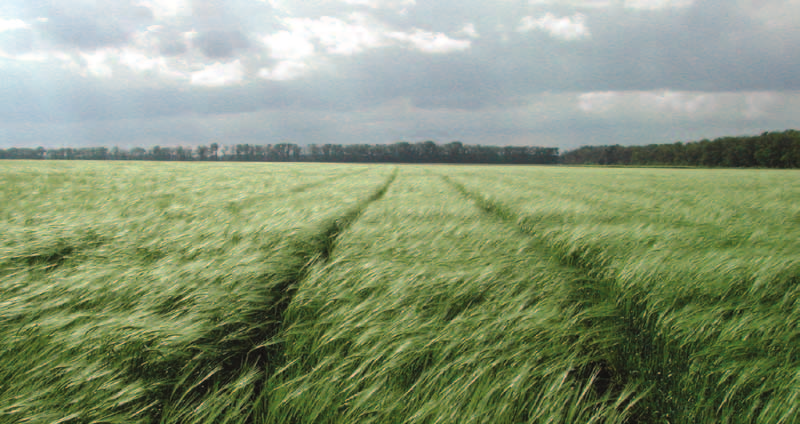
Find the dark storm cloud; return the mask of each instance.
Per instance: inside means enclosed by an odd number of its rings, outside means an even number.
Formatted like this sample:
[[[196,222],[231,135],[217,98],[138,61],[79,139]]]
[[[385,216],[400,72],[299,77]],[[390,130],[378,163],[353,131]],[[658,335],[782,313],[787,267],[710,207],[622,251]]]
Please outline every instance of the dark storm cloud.
[[[123,44],[127,40],[128,32],[111,22],[100,22],[94,19],[82,16],[72,17],[55,16],[47,22],[38,25],[42,34],[57,44],[77,47],[83,49],[93,49],[104,46]]]
[[[127,42],[131,33],[136,30],[146,26],[153,21],[153,15],[150,9],[127,2],[74,2],[59,0],[47,2],[39,0],[33,0],[23,6],[23,15],[30,18],[46,18],[46,22],[36,22],[34,27],[44,40],[48,40],[56,45],[66,47],[75,47],[89,50],[107,46],[118,46]]]
[[[702,1],[686,8],[669,8],[651,11],[626,9],[619,5],[608,8],[581,9],[573,5],[512,5],[492,13],[486,2],[421,2],[404,16],[393,17],[395,23],[411,22],[424,28],[453,31],[468,22],[473,23],[482,37],[474,43],[466,67],[460,57],[448,56],[454,62],[447,69],[454,81],[479,80],[481,84],[462,84],[464,91],[453,95],[483,98],[490,103],[495,95],[529,94],[546,91],[648,90],[655,89],[730,91],[800,89],[800,54],[780,46],[795,45],[788,40],[798,40],[797,31],[788,32],[769,29],[730,1]],[[561,17],[583,12],[591,35],[589,39],[577,41],[560,40],[542,31],[516,32],[522,16],[541,17],[547,11]],[[397,76],[387,66],[388,82]]]
[[[370,50],[357,56],[330,58],[338,74],[303,80],[304,88],[292,92],[297,102],[312,108],[357,108],[401,97],[411,98],[414,105],[426,108],[477,109],[490,106],[514,106],[539,93],[644,90],[694,90],[717,91],[782,90],[800,88],[798,53],[776,51],[777,39],[786,38],[786,34],[766,32],[755,20],[726,2],[702,2],[688,8],[641,11],[621,8],[583,10],[592,38],[575,41],[560,40],[543,31],[516,32],[521,18],[527,14],[537,17],[546,10],[561,10],[564,17],[579,10],[574,5],[550,8],[516,5],[491,13],[491,7],[482,2],[455,3],[451,2],[420,2],[403,16],[391,11],[377,11],[394,27],[420,27],[428,30],[453,32],[472,22],[481,36],[466,51],[432,55],[397,47]]]
[[[458,140],[472,144],[506,145],[513,144],[556,146],[567,149],[589,144],[642,144],[697,140],[733,134],[758,134],[764,131],[782,130],[786,127],[771,120],[730,122],[726,120],[709,120],[697,122],[644,122],[639,120],[609,119],[581,116],[520,125],[510,125],[504,112],[493,113],[454,114],[444,118],[425,112],[407,115],[398,110],[361,111],[357,117],[347,113],[333,113],[329,111],[300,109],[288,106],[273,113],[258,113],[223,117],[198,114],[131,119],[58,123],[47,122],[34,126],[16,122],[0,127],[0,147],[43,145],[47,147],[100,145],[129,147],[134,146],[205,144],[215,141],[230,145],[240,143],[265,143],[283,141],[306,143],[388,143],[401,140],[416,141],[431,139],[443,142]],[[382,125],[373,125],[376,117]]]
[[[412,25],[426,29],[442,31],[455,31],[467,22],[475,23],[479,32],[491,32],[496,31],[498,25],[517,25],[516,21],[532,9],[524,2],[505,2],[501,5],[496,2],[489,2],[481,0],[472,0],[456,1],[420,1],[413,7],[408,8],[407,13],[400,15],[383,12],[382,16],[389,21],[393,21],[399,25]]]
[[[218,0],[191,0],[192,15],[190,28],[198,32],[192,43],[206,57],[210,59],[227,59],[243,56],[254,43],[250,40],[250,35],[259,29],[263,30],[268,22],[250,21],[251,15],[263,19],[263,10],[256,14],[253,9],[261,9],[272,10],[264,3],[259,3],[248,8],[242,8],[247,2],[234,2]]]
[[[775,39],[786,35],[767,31],[751,17],[744,14],[730,2],[700,2],[690,8],[660,11],[623,11],[613,14],[589,14],[588,22],[592,32],[591,46],[580,47],[580,56],[570,58],[580,65],[574,68],[580,73],[569,79],[589,82],[587,88],[615,90],[668,88],[678,90],[732,91],[800,88],[800,79],[788,80],[785,75],[798,70],[797,54],[783,55],[775,53]]]
[[[118,84],[112,79],[97,80],[76,75],[66,74],[58,66],[42,67],[31,63],[4,69],[5,79],[0,80],[0,99],[15,99],[15,102],[0,102],[0,124],[21,123],[68,123],[123,119],[146,119],[196,114],[200,115],[245,113],[266,109],[277,109],[313,102],[314,93],[299,84],[283,85],[260,80],[244,86],[235,86],[222,89],[215,87],[195,87],[190,91],[179,85]]]
[[[223,31],[217,30],[212,30],[199,34],[194,41],[195,45],[199,48],[206,57],[213,59],[224,59],[231,58],[242,50],[247,49],[251,44],[247,37],[240,31],[236,30]]]
[[[188,48],[186,40],[182,36],[181,34],[176,31],[171,31],[164,33],[160,33],[156,35],[158,42],[159,53],[164,56],[176,56],[187,52]]]
[[[159,54],[179,65],[185,79],[162,79],[156,70],[142,77],[109,59],[115,75],[106,79],[95,78],[83,67],[83,77],[56,64],[7,66],[0,70],[0,98],[13,100],[0,102],[0,126],[39,125],[49,128],[78,128],[83,122],[95,129],[74,132],[103,142],[119,130],[124,140],[158,139],[203,140],[210,127],[200,124],[214,121],[218,132],[244,142],[285,139],[301,142],[385,142],[401,138],[461,139],[473,143],[523,140],[527,132],[573,144],[649,141],[656,142],[781,128],[767,117],[733,125],[729,116],[703,121],[674,121],[676,130],[667,124],[610,116],[584,115],[576,106],[579,92],[657,90],[720,92],[800,90],[799,30],[790,25],[776,29],[755,12],[760,6],[720,0],[698,1],[688,7],[641,10],[626,9],[620,0],[605,8],[581,8],[576,1],[545,4],[475,0],[418,1],[415,5],[380,8],[346,5],[341,2],[295,2],[289,15],[278,13],[264,1],[191,0],[191,12],[156,22],[151,12],[130,2],[49,0],[20,1],[5,16],[23,19],[33,28],[0,32],[0,49],[11,54],[26,53],[40,38],[73,55],[106,46],[127,47],[134,32],[152,25],[142,51],[148,59],[158,59]],[[417,51],[407,42],[391,42],[350,55],[331,54],[319,39],[309,39],[317,46],[304,76],[288,81],[267,81],[256,76],[260,68],[272,68],[277,61],[257,38],[287,29],[280,17],[317,19],[328,15],[350,23],[353,10],[366,15],[366,21],[381,30],[411,34],[418,29],[472,42],[470,49],[433,54]],[[548,12],[559,18],[583,14],[590,37],[566,41],[544,30],[517,31],[524,16],[538,19]],[[241,61],[245,73],[242,83],[219,87],[191,85],[191,74],[216,61],[229,64]],[[504,109],[510,111],[549,93],[568,93],[545,123],[533,112],[514,119],[504,118]],[[384,106],[406,102],[412,111],[406,116]],[[240,114],[265,114],[275,120],[260,121],[235,118]],[[467,24],[473,25],[479,38],[458,32]],[[362,118],[370,110],[385,110],[386,115]],[[770,0],[759,3],[780,10],[781,1]],[[347,122],[363,121],[363,128]],[[36,17],[49,19],[35,24]]]
[[[321,97],[330,99],[330,103],[336,103],[337,98],[357,97],[351,101],[363,104],[373,104],[397,97],[409,97],[416,106],[430,108],[447,107],[461,109],[476,109],[490,104],[511,103],[515,102],[515,93],[507,92],[497,79],[486,77],[492,75],[495,64],[490,61],[476,61],[469,52],[458,52],[445,55],[431,55],[399,48],[381,49],[363,54],[358,61],[339,60],[336,64],[342,76],[338,82],[329,85],[330,88],[320,87]]]
[[[501,97],[508,95],[555,91],[647,90],[656,89],[726,91],[799,89],[800,83],[799,53],[778,47],[787,43],[783,41],[797,35],[770,31],[730,3],[731,2],[701,2],[689,8],[651,11],[636,11],[619,8],[585,11],[591,38],[583,41],[567,41],[555,39],[542,31],[510,34],[507,42],[490,33],[475,43],[470,53],[472,66],[464,66],[453,56],[453,66],[448,67],[453,80],[479,80],[484,84],[462,85],[466,91],[477,91],[492,95],[501,93]],[[487,83],[495,87],[486,89]]]

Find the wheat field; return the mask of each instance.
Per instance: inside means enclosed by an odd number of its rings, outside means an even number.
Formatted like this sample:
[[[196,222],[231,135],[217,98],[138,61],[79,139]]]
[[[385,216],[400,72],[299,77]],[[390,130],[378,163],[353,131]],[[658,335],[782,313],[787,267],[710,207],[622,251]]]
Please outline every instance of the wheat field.
[[[800,175],[797,171],[542,167],[4,161],[0,171],[0,423],[800,423]]]

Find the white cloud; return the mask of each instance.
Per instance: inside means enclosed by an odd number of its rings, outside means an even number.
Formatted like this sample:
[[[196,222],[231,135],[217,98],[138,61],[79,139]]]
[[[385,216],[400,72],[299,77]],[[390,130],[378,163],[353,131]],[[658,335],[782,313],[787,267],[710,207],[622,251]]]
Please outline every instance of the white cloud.
[[[114,52],[110,50],[98,50],[90,53],[81,52],[80,55],[84,62],[86,72],[96,77],[109,78],[113,76],[113,72],[111,67],[109,61]]]
[[[288,60],[279,62],[273,69],[263,68],[259,71],[259,76],[265,79],[277,81],[284,81],[296,79],[304,75],[310,67],[304,63]]]
[[[529,0],[529,4],[536,6],[550,6],[554,5],[563,6],[569,6],[581,9],[589,9],[610,8],[619,2],[612,0]],[[625,8],[641,10],[656,10],[668,8],[678,8],[691,6],[695,0],[622,0],[621,2]]]
[[[604,8],[612,6],[613,2],[610,0],[529,0],[529,4],[538,6],[539,5],[560,5],[562,6],[567,5],[579,8]]]
[[[656,10],[668,8],[679,8],[691,6],[694,0],[625,0],[624,4],[626,8],[641,10]]]
[[[717,111],[720,98],[718,93],[689,92],[664,90],[654,90],[650,91],[616,91],[583,93],[578,96],[578,108],[584,112],[592,114],[613,114],[656,115],[662,117],[673,116],[697,117],[710,115]]]
[[[559,38],[565,40],[577,40],[591,37],[590,31],[585,23],[585,15],[578,13],[570,17],[558,17],[549,12],[537,19],[530,16],[524,17],[518,27],[518,31],[523,32],[527,32],[535,30],[541,30],[545,31],[555,38]]]
[[[287,0],[259,0],[262,2],[267,2],[271,7],[273,9],[278,12],[285,14],[291,14],[289,7],[285,4]]]
[[[29,28],[29,25],[23,21],[19,19],[6,19],[0,18],[0,32],[10,31],[12,30]]]
[[[472,38],[478,38],[481,36],[480,35],[477,31],[475,25],[471,23],[468,23],[464,25],[461,30],[456,33],[460,35]]]
[[[800,17],[800,0],[790,0],[788,1],[740,2],[745,14],[752,17],[761,22],[765,29],[774,31],[793,32],[797,32],[798,28],[796,23],[798,15]]]
[[[130,48],[126,48],[119,54],[119,63],[138,73],[148,73],[146,72],[156,73],[161,76],[180,79],[188,79],[188,74],[172,68],[165,57],[152,57]]]
[[[166,18],[176,16],[190,16],[192,11],[191,5],[188,0],[139,0],[138,5],[150,8],[155,17],[160,20]]]
[[[739,92],[702,92],[659,90],[649,91],[616,91],[583,93],[577,96],[577,106],[583,113],[609,117],[631,117],[639,119],[659,120],[679,118],[695,120],[712,119],[752,120],[766,118],[782,117],[786,114],[783,110],[788,102],[796,102],[800,97],[797,93],[785,93],[769,91]]]
[[[210,65],[206,65],[202,70],[191,73],[190,84],[206,86],[223,86],[236,84],[242,81],[244,76],[244,69],[239,59],[229,63],[224,63],[216,62]]]
[[[130,50],[126,50],[120,54],[120,63],[136,71],[140,72],[152,70],[158,66],[160,61],[157,59],[151,58],[141,53]]]
[[[161,55],[157,35],[166,29],[161,25],[152,25],[143,30],[132,34],[130,43],[115,53],[119,64],[137,73],[155,74],[159,76],[188,80],[191,69],[191,63],[176,57],[168,57]]]
[[[620,92],[590,92],[581,94],[578,97],[578,107],[583,111],[589,113],[599,113],[608,111],[616,106],[620,97]]]
[[[395,11],[401,14],[406,14],[409,8],[416,6],[416,0],[318,0],[314,2],[304,2],[300,0],[258,0],[269,4],[273,10],[278,12],[283,15],[289,16],[304,15],[303,11],[307,12],[321,6],[329,8],[326,4],[334,3],[339,10],[348,10],[347,6],[356,7],[362,7],[375,10],[386,9]]]
[[[416,0],[338,0],[344,3],[352,5],[361,5],[369,7],[374,9],[383,8],[402,9],[409,6],[416,6]]]
[[[297,60],[308,57],[314,53],[314,47],[311,43],[312,40],[318,42],[328,54],[352,56],[365,50],[399,44],[404,44],[425,53],[445,53],[468,49],[471,45],[471,41],[454,39],[442,33],[430,32],[415,28],[410,32],[392,31],[384,24],[370,20],[366,15],[359,13],[352,13],[347,20],[326,16],[319,19],[301,18],[287,18],[283,20],[288,29],[262,38],[271,49],[273,58],[285,60]],[[473,30],[474,37],[478,35],[473,26],[467,26],[466,30]]]
[[[287,18],[283,20],[292,33],[311,34],[318,42],[324,46],[329,53],[341,55],[353,55],[370,48],[381,46],[383,43],[379,28],[368,23],[365,15],[358,13],[354,13],[349,16],[350,23],[337,18],[326,16],[319,19],[301,18]]]
[[[160,25],[152,25],[144,30],[133,33],[131,35],[129,47],[145,51],[151,51],[153,52],[158,51],[158,44],[155,35],[164,28]]]
[[[286,31],[282,31],[263,37],[264,44],[269,48],[271,57],[275,59],[284,60],[296,60],[305,58],[314,54],[315,48],[309,39],[312,34],[304,29],[294,32]]]
[[[46,54],[38,52],[32,53],[25,53],[16,55],[5,52],[0,49],[0,58],[8,59],[23,62],[45,62],[51,57]]]
[[[666,91],[653,91],[643,92],[639,94],[639,101],[642,107],[649,109],[655,109],[664,113],[671,114],[680,114],[691,116],[713,112],[717,108],[715,95],[712,93],[701,93],[687,92],[664,90]]]
[[[413,33],[395,32],[388,34],[390,38],[409,43],[416,49],[425,53],[444,53],[465,50],[471,47],[471,41],[467,40],[459,40],[450,38],[442,33],[433,33],[424,31],[416,28]]]
[[[747,119],[754,119],[766,116],[781,106],[782,101],[782,97],[780,94],[773,92],[753,92],[751,93],[746,93],[744,101],[745,105],[743,115]]]

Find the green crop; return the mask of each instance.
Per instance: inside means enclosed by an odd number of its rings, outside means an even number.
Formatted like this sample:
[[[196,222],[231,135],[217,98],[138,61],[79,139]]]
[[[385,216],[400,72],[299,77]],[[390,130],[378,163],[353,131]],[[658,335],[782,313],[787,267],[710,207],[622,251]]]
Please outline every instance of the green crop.
[[[219,163],[198,168],[187,164],[154,164],[60,163],[47,166],[24,163],[3,164],[3,239],[0,248],[0,404],[0,422],[237,422],[246,420],[255,393],[277,353],[272,347],[290,291],[301,278],[307,265],[317,259],[337,218],[354,210],[382,185],[390,170],[358,168],[358,176],[341,177],[334,189],[310,186],[354,170],[337,166],[307,168],[299,166],[232,166]]]
[[[104,162],[13,162],[0,162],[0,422],[69,423],[787,423],[800,422],[800,180],[797,171],[520,167]]]

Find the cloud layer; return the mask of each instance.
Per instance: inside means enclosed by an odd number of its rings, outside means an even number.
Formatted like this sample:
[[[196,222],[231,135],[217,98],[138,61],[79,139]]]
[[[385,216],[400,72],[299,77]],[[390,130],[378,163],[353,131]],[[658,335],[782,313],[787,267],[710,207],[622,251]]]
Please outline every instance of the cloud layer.
[[[0,147],[31,145],[103,145],[198,144],[213,139],[257,143],[287,140],[299,143],[381,143],[404,139],[461,140],[468,143],[549,145],[568,148],[587,143],[654,143],[798,127],[800,82],[799,30],[793,23],[791,11],[800,12],[797,0],[768,0],[764,2],[680,0],[505,0],[501,1],[329,0],[305,3],[298,0],[32,0],[12,0],[0,7]]]

